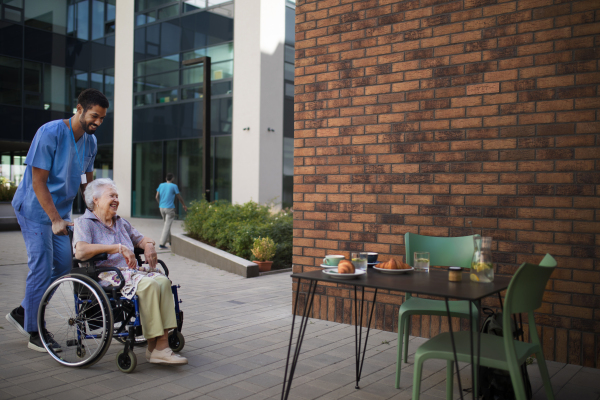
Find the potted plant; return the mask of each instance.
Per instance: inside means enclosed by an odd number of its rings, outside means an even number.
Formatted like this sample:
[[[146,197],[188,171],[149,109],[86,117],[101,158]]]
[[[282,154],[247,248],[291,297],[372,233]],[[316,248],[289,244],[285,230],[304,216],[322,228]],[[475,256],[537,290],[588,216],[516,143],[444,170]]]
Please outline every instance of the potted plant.
[[[20,229],[11,202],[15,193],[17,188],[8,178],[0,176],[0,231],[9,230],[16,230]]]
[[[253,256],[254,254],[256,264],[258,264],[260,272],[266,272],[271,270],[271,266],[274,261],[268,261],[272,259],[276,252],[276,246],[273,240],[268,237],[263,238],[259,237],[254,241],[252,251]]]
[[[0,202],[11,202],[15,193],[17,188],[8,178],[0,176]]]

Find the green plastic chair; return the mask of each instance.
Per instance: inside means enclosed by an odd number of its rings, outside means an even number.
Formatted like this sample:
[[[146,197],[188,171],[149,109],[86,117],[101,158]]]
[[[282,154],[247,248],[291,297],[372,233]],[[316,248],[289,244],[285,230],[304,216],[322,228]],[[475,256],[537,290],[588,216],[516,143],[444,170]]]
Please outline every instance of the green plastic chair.
[[[548,400],[554,400],[554,396],[540,341],[537,332],[534,316],[534,311],[541,306],[543,294],[548,280],[556,265],[555,259],[547,253],[539,265],[524,263],[517,271],[511,280],[506,295],[502,321],[504,328],[512,325],[512,314],[521,313],[528,313],[531,344],[514,340],[511,334],[506,334],[502,337],[490,334],[481,333],[481,348],[480,365],[509,371],[517,400],[526,400],[526,394],[521,373],[521,366],[532,353],[536,355],[546,394]],[[451,341],[450,332],[445,332],[431,339],[419,347],[416,352],[413,385],[413,400],[419,400],[419,395],[423,362],[428,359],[447,359],[446,395],[448,400],[452,400],[454,358]],[[454,332],[458,361],[470,363],[470,338],[469,332]],[[477,349],[477,336],[474,336],[474,349]]]
[[[474,250],[473,236],[453,237],[432,237],[409,233],[405,233],[406,264],[414,265],[413,258],[415,252],[430,252],[430,266],[455,266],[470,269]],[[415,315],[432,315],[447,316],[445,301],[413,297],[410,293],[406,293],[406,298],[399,310],[399,318],[396,375],[396,388],[399,388],[401,373],[401,360],[404,353],[404,362],[407,363],[408,355],[409,329],[410,316]],[[454,317],[469,318],[469,301],[449,301],[450,314]],[[473,318],[477,320],[479,313],[476,306],[472,305]],[[477,327],[473,325],[473,330],[477,332]]]

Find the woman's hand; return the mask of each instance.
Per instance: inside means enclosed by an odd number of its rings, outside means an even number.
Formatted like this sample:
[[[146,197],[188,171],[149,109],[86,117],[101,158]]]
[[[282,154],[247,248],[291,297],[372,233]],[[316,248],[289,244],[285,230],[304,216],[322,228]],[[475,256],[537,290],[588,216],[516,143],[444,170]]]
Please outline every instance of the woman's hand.
[[[144,251],[145,260],[149,265],[150,269],[155,269],[157,262],[157,254],[153,243],[150,242],[145,244]]]
[[[135,256],[135,255],[131,250],[124,246],[121,247],[122,255],[125,259],[127,264],[130,269],[137,269],[137,262]]]

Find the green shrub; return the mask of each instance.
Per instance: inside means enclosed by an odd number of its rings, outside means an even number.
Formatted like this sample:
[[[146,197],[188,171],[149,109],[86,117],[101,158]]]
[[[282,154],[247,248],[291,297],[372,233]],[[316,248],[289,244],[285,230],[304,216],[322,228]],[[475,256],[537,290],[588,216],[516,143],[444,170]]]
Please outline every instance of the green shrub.
[[[205,200],[191,202],[184,223],[184,227],[189,236],[245,259],[253,259],[252,250],[255,240],[260,237],[269,237],[276,243],[276,253],[272,260],[274,269],[291,267],[292,259],[293,218],[291,212],[285,210],[275,213],[271,213],[270,208],[251,201],[244,204],[232,204],[227,201],[221,200],[210,203]]]
[[[12,200],[17,189],[17,186],[14,186],[8,179],[4,177],[0,177],[0,201],[12,201]]]

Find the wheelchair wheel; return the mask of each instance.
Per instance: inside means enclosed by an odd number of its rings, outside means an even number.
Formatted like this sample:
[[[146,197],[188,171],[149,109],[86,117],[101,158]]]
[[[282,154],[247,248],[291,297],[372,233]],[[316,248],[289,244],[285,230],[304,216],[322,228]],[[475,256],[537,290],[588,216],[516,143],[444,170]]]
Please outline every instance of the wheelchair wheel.
[[[38,326],[45,326],[45,331],[52,333],[40,335],[44,346],[52,358],[64,365],[70,367],[88,367],[100,360],[109,348],[113,332],[113,321],[112,312],[108,298],[101,287],[92,279],[87,276],[78,274],[71,274],[62,277],[52,283],[42,297],[38,313]],[[52,340],[60,346],[60,352],[56,352],[52,346]]]
[[[118,367],[121,372],[126,373],[130,373],[134,371],[137,365],[137,358],[135,354],[132,350],[125,351],[122,349],[116,354],[116,362]]]
[[[184,337],[180,332],[175,329],[169,334],[168,338],[169,346],[173,352],[177,352],[181,351],[184,347],[185,345],[185,341]]]

